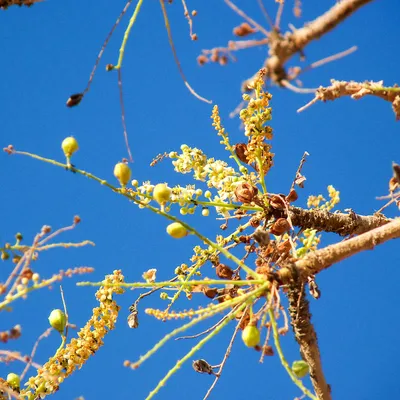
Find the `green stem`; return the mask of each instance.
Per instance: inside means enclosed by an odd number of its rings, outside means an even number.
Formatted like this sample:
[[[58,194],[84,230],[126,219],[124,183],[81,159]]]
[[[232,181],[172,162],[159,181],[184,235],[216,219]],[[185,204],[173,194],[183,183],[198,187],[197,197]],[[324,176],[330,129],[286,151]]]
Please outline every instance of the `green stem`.
[[[259,170],[259,174],[262,188],[263,189],[263,193],[266,194],[267,192],[266,184],[265,181],[265,177],[263,169],[263,165],[262,160],[260,155],[259,155],[256,157]]]
[[[204,206],[213,207],[218,207],[230,209],[238,209],[252,211],[262,211],[264,210],[260,207],[256,206],[250,206],[235,204],[229,204],[221,202],[212,202],[197,200],[192,200],[192,203],[199,204]]]
[[[138,0],[138,2],[136,6],[133,14],[130,20],[127,28],[124,34],[123,42],[122,43],[119,51],[119,55],[118,64],[113,68],[115,69],[119,69],[121,68],[125,50],[131,29],[136,19],[142,5],[143,1],[144,0]]]
[[[169,281],[148,283],[142,282],[128,283],[124,282],[118,283],[109,283],[104,281],[98,282],[78,282],[76,286],[91,286],[98,287],[96,286],[115,287],[140,288],[169,287],[183,286],[206,285],[229,285],[244,286],[258,284],[264,284],[265,280],[260,279],[244,280],[221,280],[192,280],[187,282],[185,281]]]
[[[309,391],[304,385],[301,380],[298,379],[290,367],[289,364],[285,358],[280,344],[279,334],[276,320],[275,318],[273,309],[270,308],[268,311],[273,332],[274,341],[281,363],[296,386],[306,395],[313,400],[318,400],[318,398]]]

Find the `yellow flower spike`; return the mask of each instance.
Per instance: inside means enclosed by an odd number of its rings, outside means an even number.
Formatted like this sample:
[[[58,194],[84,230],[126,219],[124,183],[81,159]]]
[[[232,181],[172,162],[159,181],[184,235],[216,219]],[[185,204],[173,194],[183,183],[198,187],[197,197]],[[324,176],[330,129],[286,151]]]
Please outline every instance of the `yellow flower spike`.
[[[130,180],[131,176],[131,171],[128,165],[124,163],[120,162],[115,165],[114,170],[114,175],[118,180],[121,185],[122,186],[126,186]]]
[[[174,222],[167,226],[167,233],[172,237],[178,239],[182,238],[188,235],[189,232],[187,230],[184,226],[177,222]]]
[[[79,148],[77,140],[73,137],[72,136],[64,139],[61,146],[64,153],[67,158],[71,157],[73,153],[75,153]]]
[[[162,183],[164,184],[157,184],[154,188],[153,193],[153,197],[156,202],[162,206],[164,206],[170,199],[172,191],[167,185],[168,184]]]

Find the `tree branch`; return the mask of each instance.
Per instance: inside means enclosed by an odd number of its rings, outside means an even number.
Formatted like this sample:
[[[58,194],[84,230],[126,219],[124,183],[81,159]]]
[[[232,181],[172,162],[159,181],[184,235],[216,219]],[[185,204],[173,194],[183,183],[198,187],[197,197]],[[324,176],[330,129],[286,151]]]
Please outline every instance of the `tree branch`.
[[[392,239],[400,238],[400,217],[382,226],[355,237],[310,253],[301,259],[282,268],[277,273],[277,281],[284,283],[289,283],[293,277],[293,266],[303,282],[310,276],[314,275],[320,272],[334,264],[365,250],[371,250],[376,246]]]
[[[325,13],[303,27],[293,32],[287,32],[283,34],[276,30],[269,35],[269,56],[264,63],[264,67],[267,71],[266,77],[276,84],[281,85],[281,81],[288,78],[284,67],[286,62],[295,54],[302,51],[310,42],[319,38],[333,29],[358,9],[373,0],[346,0],[338,2],[330,9]],[[257,75],[257,74],[243,83],[242,88],[243,91],[248,91],[248,87],[252,85]]]
[[[353,99],[359,99],[367,95],[375,96],[391,103],[393,111],[396,117],[396,120],[400,120],[400,87],[395,86],[391,87],[383,87],[383,81],[377,82],[366,82],[362,83],[351,81],[350,82],[344,81],[337,81],[333,79],[331,81],[331,85],[326,87],[320,87],[316,90],[314,99],[298,110],[300,113],[318,101],[322,101],[325,102],[329,100],[332,101],[341,97],[349,96]]]
[[[289,310],[291,318],[291,324],[296,340],[300,347],[300,352],[302,357],[307,363],[309,367],[310,377],[315,392],[319,400],[331,400],[330,386],[326,381],[323,373],[320,352],[318,346],[317,336],[311,321],[311,315],[309,309],[309,303],[306,297],[305,286],[297,277],[289,286],[287,295],[289,302]]]
[[[358,235],[391,222],[391,220],[380,214],[369,216],[356,215],[352,210],[348,213],[332,213],[325,210],[304,210],[303,208],[293,207],[289,207],[289,216],[293,225],[306,229],[315,229],[318,231],[333,232],[342,236],[353,235]]]

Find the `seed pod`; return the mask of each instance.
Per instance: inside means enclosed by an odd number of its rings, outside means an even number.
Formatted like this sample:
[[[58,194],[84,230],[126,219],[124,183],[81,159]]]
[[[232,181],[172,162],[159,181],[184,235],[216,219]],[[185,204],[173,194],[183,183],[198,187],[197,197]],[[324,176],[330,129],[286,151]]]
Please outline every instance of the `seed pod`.
[[[179,239],[184,237],[188,235],[188,232],[186,228],[181,224],[177,222],[174,222],[167,226],[167,233],[174,238]]]
[[[236,187],[235,194],[235,195],[238,201],[244,203],[251,203],[258,192],[258,189],[255,187],[246,182],[240,184]]]
[[[280,210],[281,209],[286,209],[284,200],[285,196],[275,195],[274,195],[270,198],[269,202],[270,206],[274,209]]]
[[[234,272],[229,266],[221,263],[216,266],[216,273],[219,278],[224,279],[231,280]]]
[[[299,361],[294,361],[291,368],[293,372],[298,378],[302,378],[306,376],[309,372],[309,365],[303,360],[297,360]]]
[[[66,106],[69,107],[77,106],[81,101],[83,98],[83,93],[76,93],[78,94],[74,94],[69,97],[66,103]]]
[[[260,332],[257,327],[251,323],[246,326],[242,332],[242,339],[244,343],[247,347],[254,347],[258,345],[260,341]]]
[[[280,219],[276,220],[270,229],[270,233],[275,235],[279,236],[290,230],[290,225],[286,218],[278,218]]]
[[[63,333],[67,322],[66,317],[63,311],[59,309],[54,309],[50,314],[48,318],[50,325],[55,329],[61,334]]]
[[[287,195],[285,199],[289,203],[295,202],[298,198],[297,192],[293,189],[292,189],[288,195]]]
[[[128,183],[131,177],[131,171],[128,165],[124,163],[120,162],[115,165],[114,170],[114,175],[118,180],[121,185],[122,186],[126,186]]]
[[[192,366],[195,371],[199,373],[201,373],[214,374],[212,366],[205,360],[203,359],[198,359],[200,360],[195,360],[192,362]]]
[[[239,160],[246,164],[248,164],[248,159],[246,155],[247,149],[247,145],[244,143],[239,143],[234,146],[234,150]]]
[[[218,293],[218,289],[216,288],[204,287],[203,286],[202,291],[205,295],[207,297],[211,299],[215,298],[216,297]]]

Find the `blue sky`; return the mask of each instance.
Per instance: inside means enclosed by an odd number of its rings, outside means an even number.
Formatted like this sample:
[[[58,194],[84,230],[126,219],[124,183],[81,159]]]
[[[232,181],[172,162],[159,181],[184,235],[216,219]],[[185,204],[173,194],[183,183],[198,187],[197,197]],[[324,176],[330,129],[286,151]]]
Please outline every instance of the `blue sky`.
[[[28,9],[14,7],[0,13],[0,26],[2,62],[0,66],[1,125],[0,136],[3,147],[12,144],[17,148],[62,161],[61,140],[73,134],[81,146],[73,161],[77,166],[113,182],[113,165],[126,156],[122,133],[116,73],[105,72],[106,63],[116,63],[127,17],[117,30],[106,51],[90,91],[80,106],[70,110],[64,106],[69,95],[83,90],[101,44],[125,2],[84,2],[72,0],[68,2],[45,1]],[[69,224],[77,213],[83,222],[73,231],[59,238],[65,241],[93,240],[97,247],[52,251],[42,255],[36,266],[43,277],[60,270],[82,265],[94,266],[95,272],[82,280],[98,281],[117,267],[122,269],[127,281],[138,281],[145,270],[157,267],[159,279],[168,279],[177,265],[188,260],[193,246],[200,243],[193,236],[177,242],[165,234],[166,221],[138,208],[94,182],[30,158],[0,156],[2,220],[0,242],[12,241],[15,232],[22,232],[28,243],[45,223],[55,229]],[[333,184],[341,193],[340,209],[352,208],[359,214],[370,214],[382,207],[375,197],[386,194],[392,161],[399,161],[399,128],[389,103],[373,97],[355,101],[347,98],[313,106],[301,114],[295,112],[312,97],[271,87],[273,114],[275,165],[266,180],[272,192],[287,192],[304,150],[311,154],[303,171],[307,178],[305,189],[300,192],[299,205],[305,204],[308,194],[326,194],[326,185]],[[317,329],[327,380],[332,386],[334,399],[400,398],[397,380],[399,318],[397,309],[400,253],[396,242],[392,242],[343,262],[317,277],[323,295],[319,301],[311,300],[313,320]],[[155,182],[190,183],[189,177],[176,175],[168,160],[152,168],[148,165],[157,154],[178,149],[182,143],[202,148],[211,157],[226,158],[210,120],[211,106],[198,101],[186,90],[174,63],[158,2],[145,1],[127,46],[123,72],[127,124],[134,159],[133,178]],[[171,343],[134,372],[121,366],[124,359],[135,360],[177,324],[161,323],[141,313],[140,328],[132,331],[126,324],[129,305],[139,294],[129,291],[119,299],[122,308],[116,330],[106,337],[104,347],[77,373],[63,384],[55,399],[137,398],[143,399],[169,369],[194,344],[187,342]],[[241,99],[240,84],[261,66],[267,49],[257,48],[236,54],[239,62],[223,67],[214,64],[199,68],[195,60],[201,49],[227,45],[233,27],[243,21],[221,1],[189,2],[189,8],[199,10],[193,24],[200,40],[192,43],[179,1],[168,7],[175,42],[186,76],[197,91],[220,106],[222,119],[234,143],[243,139],[239,121],[228,116]],[[384,80],[388,86],[398,82],[398,29],[400,18],[398,2],[375,1],[355,14],[335,30],[305,49],[309,63],[356,45],[360,48],[351,56],[303,75],[304,87],[328,85],[331,78],[342,80]],[[238,400],[254,397],[270,400],[292,399],[299,394],[275,356],[259,365],[257,353],[247,349],[238,341],[212,397]],[[16,301],[13,312],[3,315],[1,331],[21,323],[23,338],[2,348],[11,348],[28,355],[37,337],[48,327],[47,318],[51,310],[62,306],[58,288],[32,293],[28,301]],[[188,363],[159,394],[158,399],[201,399],[211,383],[211,377],[196,375]],[[75,288],[76,278],[62,282],[71,321],[82,327],[96,305],[93,288]],[[303,19],[295,20],[291,12],[292,0],[284,13],[282,28],[290,22],[299,27],[336,2],[304,2]],[[201,351],[198,356],[218,365],[229,340],[233,325]],[[186,217],[200,232],[214,236],[219,223],[212,212],[210,217]],[[36,362],[44,363],[59,345],[56,333],[39,346]],[[265,23],[255,1],[236,1],[257,21]],[[289,361],[300,358],[290,334],[281,340]],[[0,366],[0,375],[22,371],[23,365]],[[145,300],[141,307],[164,306],[156,296]],[[2,264],[1,281],[9,275],[11,263]],[[339,239],[333,236],[325,236],[322,245]],[[275,3],[269,0],[266,7],[275,14]],[[177,308],[191,307],[182,299]],[[394,207],[387,214],[396,216]]]

